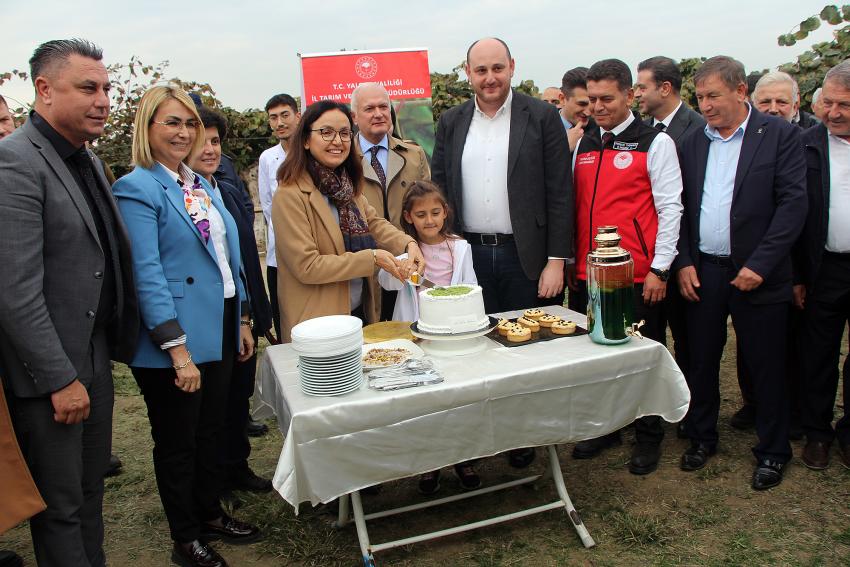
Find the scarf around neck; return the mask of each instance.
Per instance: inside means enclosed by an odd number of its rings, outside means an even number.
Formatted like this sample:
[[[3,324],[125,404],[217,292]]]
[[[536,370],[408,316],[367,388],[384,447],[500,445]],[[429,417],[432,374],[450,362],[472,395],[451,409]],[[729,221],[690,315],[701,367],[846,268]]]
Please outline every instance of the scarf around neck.
[[[339,227],[342,233],[345,249],[350,252],[376,248],[375,240],[369,232],[369,228],[354,200],[354,188],[350,178],[345,168],[340,167],[335,170],[321,164],[311,156],[308,159],[308,170],[314,183],[321,193],[331,201],[337,209],[339,217]]]

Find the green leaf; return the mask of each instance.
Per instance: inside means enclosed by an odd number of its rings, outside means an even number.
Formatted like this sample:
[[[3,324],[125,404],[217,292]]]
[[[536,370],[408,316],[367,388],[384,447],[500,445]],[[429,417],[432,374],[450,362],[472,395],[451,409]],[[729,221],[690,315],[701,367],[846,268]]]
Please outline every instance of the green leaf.
[[[804,31],[809,32],[816,30],[820,27],[820,21],[817,17],[813,16],[805,20],[800,23],[800,29]]]
[[[842,15],[844,20],[846,21],[850,21],[850,5],[843,5],[842,8]]]
[[[794,33],[793,36],[796,40],[802,40],[807,38],[808,34],[809,33],[801,29]]]
[[[826,5],[819,14],[819,18],[830,23],[833,23],[833,21],[836,17],[840,17],[837,6],[833,5]]]

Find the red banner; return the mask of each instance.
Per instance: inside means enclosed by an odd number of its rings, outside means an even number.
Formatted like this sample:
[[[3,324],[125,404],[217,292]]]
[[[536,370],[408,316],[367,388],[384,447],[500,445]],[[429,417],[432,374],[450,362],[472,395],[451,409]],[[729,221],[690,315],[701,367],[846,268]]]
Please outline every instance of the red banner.
[[[314,102],[327,99],[349,104],[351,93],[362,82],[379,82],[386,88],[392,100],[431,98],[431,92],[427,49],[408,49],[402,50],[368,51],[352,51],[322,54],[305,54],[301,56],[303,95],[302,106],[305,107]]]

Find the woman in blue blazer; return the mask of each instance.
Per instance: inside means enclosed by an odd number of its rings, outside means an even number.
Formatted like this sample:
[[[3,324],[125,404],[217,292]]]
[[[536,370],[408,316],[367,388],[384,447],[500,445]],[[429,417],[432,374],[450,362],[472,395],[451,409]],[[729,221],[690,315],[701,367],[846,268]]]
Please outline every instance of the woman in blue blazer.
[[[227,564],[206,542],[212,538],[241,543],[258,539],[259,529],[226,516],[219,505],[222,477],[218,452],[233,359],[245,360],[254,354],[245,290],[241,279],[239,243],[236,223],[207,183],[182,162],[205,141],[203,128],[192,100],[180,88],[160,86],[149,89],[142,98],[136,115],[132,150],[135,169],[115,183],[113,190],[129,233],[142,323],[136,354],[130,366],[147,404],[154,444],[153,457],[159,491],[174,543],[173,560],[183,566]]]

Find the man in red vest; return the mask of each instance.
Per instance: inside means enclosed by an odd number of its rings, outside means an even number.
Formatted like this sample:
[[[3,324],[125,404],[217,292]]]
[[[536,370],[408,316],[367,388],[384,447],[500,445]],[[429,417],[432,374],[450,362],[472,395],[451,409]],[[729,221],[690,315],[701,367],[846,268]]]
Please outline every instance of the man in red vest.
[[[576,201],[576,258],[580,292],[586,300],[586,259],[599,226],[616,225],[622,239],[621,246],[629,251],[634,262],[635,290],[634,319],[646,321],[641,333],[649,338],[665,343],[665,327],[660,306],[665,297],[670,267],[675,257],[682,209],[681,201],[682,181],[675,143],[667,134],[646,124],[631,112],[630,107],[634,99],[631,71],[621,60],[609,59],[595,63],[587,72],[587,90],[594,122],[589,123],[573,155],[573,171]],[[635,421],[636,442],[629,465],[630,473],[647,474],[656,470],[660,455],[660,444],[664,435],[660,416],[648,416]],[[580,442],[573,450],[573,458],[591,458],[607,447],[621,443],[620,431],[602,437]]]

